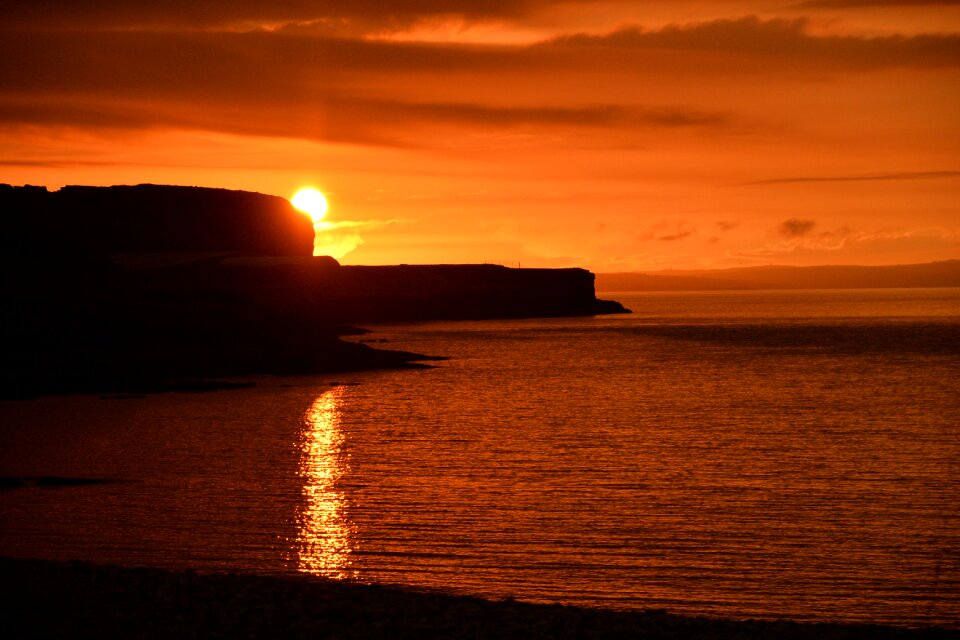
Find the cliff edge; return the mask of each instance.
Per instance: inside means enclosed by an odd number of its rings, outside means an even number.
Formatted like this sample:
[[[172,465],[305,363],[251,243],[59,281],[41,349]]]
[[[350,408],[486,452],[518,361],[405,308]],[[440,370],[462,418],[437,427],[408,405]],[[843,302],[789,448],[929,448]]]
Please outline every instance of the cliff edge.
[[[74,257],[145,253],[230,252],[248,255],[281,256],[312,256],[314,236],[312,221],[283,198],[258,193],[209,188],[142,184],[133,186],[92,187],[88,186],[67,186],[53,193],[42,187],[0,185],[0,222],[5,232],[0,235],[0,247],[4,252],[20,255]]]
[[[15,397],[68,392],[137,392],[196,386],[196,381],[256,374],[297,374],[414,366],[428,356],[381,350],[340,340],[340,335],[357,332],[345,323],[580,315],[626,312],[618,303],[596,300],[592,273],[581,269],[511,269],[494,265],[461,265],[346,267],[329,257],[313,257],[313,223],[282,198],[238,191],[149,185],[126,187],[68,187],[52,193],[43,188],[0,185],[0,222],[7,232],[0,235],[1,288],[7,308],[0,374],[0,396]]]

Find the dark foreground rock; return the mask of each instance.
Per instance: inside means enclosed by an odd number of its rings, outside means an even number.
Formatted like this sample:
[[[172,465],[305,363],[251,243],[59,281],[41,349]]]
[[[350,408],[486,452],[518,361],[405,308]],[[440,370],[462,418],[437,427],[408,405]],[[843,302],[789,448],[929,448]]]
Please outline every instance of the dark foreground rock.
[[[226,574],[201,574],[0,558],[0,606],[6,630],[17,630],[17,637],[108,638],[516,638],[782,639],[870,640],[926,638],[937,639],[958,638],[957,632],[940,629],[913,630],[869,625],[805,624],[786,621],[732,621],[670,615],[662,611],[626,612],[504,601],[494,602],[476,598],[296,577],[287,578]]]
[[[358,330],[320,319],[314,304],[307,299],[286,305],[261,304],[228,291],[185,289],[174,291],[140,287],[118,269],[106,268],[98,273],[83,269],[34,272],[7,287],[5,326],[0,336],[0,398],[21,398],[60,393],[141,393],[171,391],[200,391],[228,387],[236,382],[214,381],[252,375],[292,375],[420,366],[413,361],[429,359],[415,354],[377,349],[339,339]]]
[[[412,367],[428,357],[344,341],[340,337],[360,331],[332,320],[325,312],[323,302],[292,280],[275,279],[268,268],[237,287],[217,275],[220,258],[174,259],[173,266],[127,268],[113,260],[73,262],[62,256],[6,256],[0,257],[5,313],[0,339],[0,398],[15,399],[62,393],[141,393],[212,390],[236,383],[222,381],[250,375],[292,375]],[[320,267],[336,261],[305,257],[306,263]]]

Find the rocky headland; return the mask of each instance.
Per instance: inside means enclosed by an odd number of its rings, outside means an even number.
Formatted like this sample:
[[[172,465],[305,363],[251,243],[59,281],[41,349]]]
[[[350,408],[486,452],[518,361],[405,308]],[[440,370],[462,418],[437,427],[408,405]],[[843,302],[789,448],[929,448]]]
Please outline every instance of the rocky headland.
[[[256,374],[294,374],[421,366],[428,356],[372,348],[339,339],[359,331],[347,324],[444,319],[474,319],[577,315],[626,312],[618,303],[596,299],[591,272],[580,269],[511,269],[494,265],[403,265],[379,267],[342,266],[330,257],[314,257],[312,221],[282,198],[255,193],[202,188],[149,185],[106,187],[67,187],[51,193],[44,188],[1,185],[3,288],[7,312],[0,394],[6,398],[69,392],[129,393],[203,387],[209,380]]]

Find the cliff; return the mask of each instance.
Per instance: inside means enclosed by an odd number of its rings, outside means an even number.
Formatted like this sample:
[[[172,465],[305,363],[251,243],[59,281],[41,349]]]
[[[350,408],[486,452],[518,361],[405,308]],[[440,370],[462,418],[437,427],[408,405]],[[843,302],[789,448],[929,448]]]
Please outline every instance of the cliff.
[[[0,267],[6,331],[1,334],[0,396],[15,397],[64,392],[135,392],[196,386],[208,379],[256,374],[295,374],[412,366],[427,356],[382,350],[340,340],[338,336],[358,330],[342,327],[344,323],[417,320],[579,315],[625,311],[619,304],[595,299],[592,273],[579,269],[548,270],[514,269],[491,265],[343,267],[330,257],[312,257],[313,224],[281,198],[228,190],[144,185],[129,187],[68,187],[52,193],[40,187],[0,187]]]
[[[341,267],[323,291],[325,304],[352,321],[455,319],[475,319],[589,315],[627,312],[619,303],[596,299],[594,287],[594,274],[583,269],[516,269],[495,265],[401,265],[389,267]]]
[[[330,258],[254,258],[226,257],[215,260],[200,260],[163,267],[124,271],[129,286],[149,297],[229,297],[260,307],[282,310],[291,316],[310,317],[330,323],[360,323],[396,321],[478,319],[586,315],[627,312],[619,303],[595,299],[593,274],[583,269],[516,269],[495,265],[438,265],[340,266]]]
[[[5,231],[0,236],[0,249],[9,254],[80,259],[90,259],[104,255],[140,253],[231,252],[249,255],[283,255],[312,256],[314,233],[310,217],[295,210],[286,199],[257,193],[219,189],[141,184],[134,186],[91,187],[70,185],[52,193],[41,187],[15,187],[0,184],[0,223]]]

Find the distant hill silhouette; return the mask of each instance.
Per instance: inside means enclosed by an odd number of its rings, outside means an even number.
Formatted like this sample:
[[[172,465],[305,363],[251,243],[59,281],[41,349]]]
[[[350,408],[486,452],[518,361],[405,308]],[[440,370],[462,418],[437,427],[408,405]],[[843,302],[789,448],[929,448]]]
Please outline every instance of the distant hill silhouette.
[[[684,270],[637,273],[601,273],[596,276],[597,291],[628,291],[794,289],[895,288],[928,287],[960,287],[960,259],[920,264],[884,266],[816,266],[810,267],[766,266],[713,270]]]

